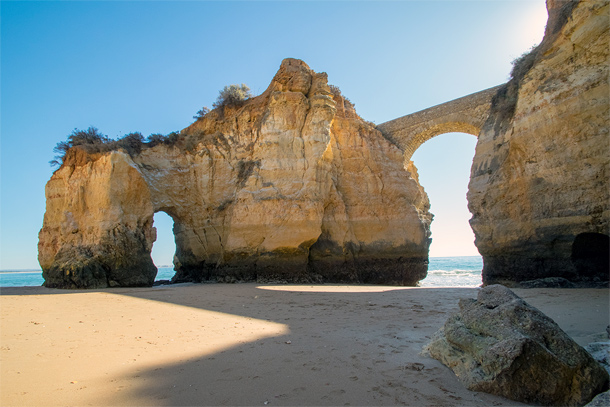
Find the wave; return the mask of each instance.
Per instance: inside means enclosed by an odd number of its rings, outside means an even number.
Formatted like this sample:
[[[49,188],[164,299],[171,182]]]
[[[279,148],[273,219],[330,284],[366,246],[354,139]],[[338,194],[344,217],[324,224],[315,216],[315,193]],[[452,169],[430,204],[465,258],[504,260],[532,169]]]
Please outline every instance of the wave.
[[[445,274],[449,275],[456,274],[481,274],[481,270],[470,270],[460,269],[446,270],[438,269],[436,270],[428,270],[429,275],[430,274]]]
[[[42,272],[42,270],[0,270],[0,274],[41,274]]]

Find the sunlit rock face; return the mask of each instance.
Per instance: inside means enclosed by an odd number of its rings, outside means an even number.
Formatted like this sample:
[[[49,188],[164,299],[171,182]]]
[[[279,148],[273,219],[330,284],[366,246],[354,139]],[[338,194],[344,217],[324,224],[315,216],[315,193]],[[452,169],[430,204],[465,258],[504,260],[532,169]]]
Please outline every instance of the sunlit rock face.
[[[487,283],[530,280],[554,276],[575,280],[608,280],[608,244],[610,209],[608,181],[610,174],[609,99],[609,3],[605,1],[552,1],[548,0],[549,17],[544,40],[532,56],[524,61],[515,78],[495,97],[490,115],[479,137],[473,164],[468,194],[469,208],[473,215],[471,223],[476,236],[476,244],[484,259],[483,280]]]
[[[331,94],[325,73],[315,73],[302,60],[286,59],[264,93],[240,105],[219,107],[182,131],[176,143],[148,146],[131,156],[121,151],[94,155],[73,148],[47,185],[47,209],[39,241],[39,257],[47,287],[100,287],[114,285],[152,285],[156,271],[149,254],[156,235],[151,216],[161,210],[174,218],[176,281],[230,281],[351,282],[413,285],[426,276],[431,218],[427,196],[419,184],[414,166],[404,169],[402,152],[357,115],[351,104],[336,92]]]

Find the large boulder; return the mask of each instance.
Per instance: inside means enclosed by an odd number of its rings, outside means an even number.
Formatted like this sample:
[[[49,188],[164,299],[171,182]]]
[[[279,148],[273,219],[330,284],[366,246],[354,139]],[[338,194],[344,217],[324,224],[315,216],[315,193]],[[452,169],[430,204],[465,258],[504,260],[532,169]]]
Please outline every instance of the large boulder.
[[[479,293],[477,299],[462,299],[459,303],[460,312],[450,317],[423,351],[451,368],[461,382],[470,390],[486,392],[522,402],[546,405],[581,406],[587,403],[597,394],[608,389],[608,373],[581,347],[570,338],[552,319],[528,304],[506,287],[498,285],[484,287]]]

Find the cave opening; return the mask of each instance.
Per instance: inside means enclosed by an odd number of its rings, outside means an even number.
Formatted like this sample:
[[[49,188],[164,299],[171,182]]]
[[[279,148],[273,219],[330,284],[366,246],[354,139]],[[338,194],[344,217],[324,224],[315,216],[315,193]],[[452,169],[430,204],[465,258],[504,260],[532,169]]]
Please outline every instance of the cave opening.
[[[474,243],[474,234],[469,223],[471,215],[468,209],[467,194],[470,174],[477,138],[468,133],[443,133],[424,142],[415,152],[411,158],[417,168],[420,182],[427,194],[430,202],[430,211],[434,216],[431,226],[431,243],[429,251],[428,277],[420,282],[420,286],[427,287],[450,286],[479,286],[482,282],[483,261]]]
[[[169,280],[175,275],[174,266],[174,258],[176,251],[176,247],[174,233],[174,220],[170,215],[163,211],[154,213],[153,224],[157,231],[157,238],[152,248],[151,256],[155,265],[158,269],[157,275],[154,281]]]
[[[610,236],[599,233],[589,233],[578,234],[575,238],[572,247],[571,259],[576,269],[578,275],[587,279],[592,279],[604,281],[608,281],[610,270]]]

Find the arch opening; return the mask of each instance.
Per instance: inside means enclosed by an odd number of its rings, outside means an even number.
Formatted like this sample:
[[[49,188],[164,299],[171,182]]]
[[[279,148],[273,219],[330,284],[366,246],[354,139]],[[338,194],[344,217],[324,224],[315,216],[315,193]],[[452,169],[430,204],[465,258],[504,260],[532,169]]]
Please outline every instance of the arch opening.
[[[423,144],[440,135],[447,134],[465,134],[477,137],[480,132],[480,127],[466,121],[448,121],[436,124],[435,124],[423,129],[408,139],[408,141],[404,147],[405,155],[405,161],[411,160],[414,154]]]
[[[431,244],[429,253],[428,277],[420,282],[420,286],[479,286],[482,282],[481,274],[483,266],[482,259],[474,243],[475,237],[469,223],[471,217],[466,196],[477,138],[467,133],[446,132],[424,140],[411,158],[417,168],[420,183],[428,195],[431,207],[429,211],[435,215],[431,227]]]
[[[155,265],[158,270],[155,281],[171,280],[175,274],[174,265],[174,259],[176,251],[176,247],[174,231],[174,220],[169,214],[164,211],[159,211],[154,214],[153,225],[156,229],[157,238],[151,250],[151,256]]]

